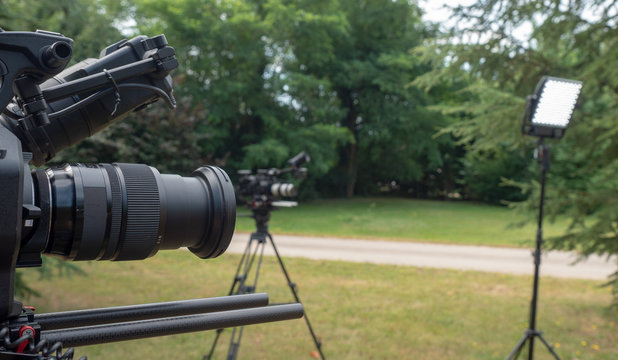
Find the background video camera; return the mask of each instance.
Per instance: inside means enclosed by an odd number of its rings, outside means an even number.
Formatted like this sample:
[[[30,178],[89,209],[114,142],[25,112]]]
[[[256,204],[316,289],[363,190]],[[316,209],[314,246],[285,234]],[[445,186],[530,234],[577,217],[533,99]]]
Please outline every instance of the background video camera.
[[[307,174],[307,169],[300,166],[311,160],[309,155],[303,151],[287,161],[290,167],[282,169],[273,168],[269,169],[258,169],[254,175],[251,170],[239,170],[238,193],[245,205],[251,209],[297,206],[297,203],[292,201],[282,201],[281,198],[289,197],[293,197],[297,195],[297,191],[296,187],[293,183],[285,182],[278,177],[285,174],[289,174],[298,179],[305,178]]]
[[[164,34],[151,38],[140,36],[111,45],[102,51],[99,59],[88,59],[66,69],[72,55],[73,40],[54,32],[5,32],[0,29],[0,108],[4,110],[0,116],[0,358],[21,359],[14,353],[29,353],[44,358],[58,352],[60,341],[73,346],[101,343],[285,319],[302,316],[302,306],[249,313],[219,313],[207,324],[199,317],[191,327],[189,319],[160,318],[208,311],[204,306],[191,303],[159,304],[153,308],[99,309],[77,315],[59,313],[36,315],[13,298],[15,267],[41,266],[41,254],[53,254],[68,260],[139,260],[153,255],[159,250],[187,247],[200,258],[211,258],[222,254],[229,245],[235,225],[235,197],[233,185],[224,170],[211,166],[198,167],[189,178],[171,174],[160,174],[155,168],[140,164],[66,164],[55,168],[30,170],[30,164],[38,166],[53,158],[57,152],[92,135],[132,112],[160,99],[175,108],[170,71],[179,66],[173,48],[168,46]],[[217,306],[209,312],[267,305],[263,300],[249,301],[222,300],[227,306]],[[80,326],[120,322],[122,327],[71,330],[66,328],[76,321],[80,317]],[[150,318],[150,323],[131,323]],[[37,322],[38,318],[45,319],[44,327]]]
[[[255,220],[256,231],[251,234],[247,245],[242,255],[228,295],[242,296],[240,294],[253,294],[256,290],[264,253],[264,248],[268,242],[271,245],[295,301],[293,304],[301,304],[296,285],[291,279],[268,228],[271,212],[279,207],[289,207],[296,206],[298,202],[279,200],[283,197],[289,197],[296,196],[297,192],[294,184],[282,181],[279,176],[283,174],[290,174],[295,178],[305,178],[308,170],[299,166],[309,161],[311,157],[303,151],[287,161],[290,167],[283,169],[258,169],[255,174],[248,170],[238,170],[239,178],[238,194],[243,198],[244,203],[251,211],[251,217]],[[237,360],[243,332],[243,327],[235,327],[232,331],[227,360]],[[319,355],[321,359],[325,359],[322,349],[322,343],[315,333],[306,314],[304,318]],[[219,329],[209,352],[203,359],[211,360],[223,329]],[[253,274],[253,264],[257,265]]]

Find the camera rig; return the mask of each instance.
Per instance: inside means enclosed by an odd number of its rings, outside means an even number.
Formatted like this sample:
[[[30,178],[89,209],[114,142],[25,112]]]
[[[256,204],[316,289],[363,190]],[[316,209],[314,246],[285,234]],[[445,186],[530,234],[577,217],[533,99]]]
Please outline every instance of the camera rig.
[[[282,169],[273,168],[269,169],[258,169],[255,175],[249,170],[240,170],[238,192],[244,199],[245,204],[252,212],[251,217],[255,219],[256,231],[251,234],[236,270],[228,296],[241,296],[255,293],[263,259],[264,249],[267,243],[271,245],[295,302],[287,305],[302,304],[298,294],[296,284],[292,281],[271,235],[268,230],[268,223],[271,211],[275,210],[279,207],[287,207],[296,206],[298,202],[279,200],[283,197],[291,197],[296,195],[295,184],[283,182],[279,177],[283,174],[290,174],[295,178],[305,178],[307,174],[307,169],[300,166],[311,160],[309,156],[303,151],[288,161],[289,167]],[[241,326],[233,328],[229,346],[227,360],[237,360],[244,328]],[[322,348],[322,343],[316,334],[306,314],[304,319],[321,360],[325,358]],[[204,356],[204,360],[209,360],[213,358],[214,352],[223,329],[219,329],[212,344],[209,353]]]
[[[270,218],[270,212],[274,210],[278,207],[292,207],[297,205],[296,201],[281,200],[282,197],[291,197],[296,196],[297,192],[296,186],[292,183],[285,182],[279,178],[281,175],[290,174],[297,179],[305,178],[307,174],[307,169],[301,166],[310,160],[310,156],[303,151],[287,161],[290,167],[281,169],[276,168],[264,169],[258,169],[254,175],[251,170],[239,170],[238,191],[239,196],[243,197],[244,205],[252,211],[252,216],[255,220],[259,231],[267,232],[267,223]]]
[[[88,59],[65,69],[72,57],[73,40],[60,34],[46,31],[26,32],[6,32],[0,29],[0,173],[0,359],[72,359],[73,349],[62,353],[62,346],[79,346],[243,325],[302,317],[302,304],[263,307],[269,302],[266,295],[187,300],[174,302],[46,314],[38,314],[14,299],[14,279],[16,267],[41,266],[41,254],[51,254],[69,260],[138,260],[153,256],[159,250],[187,247],[200,258],[217,257],[225,251],[231,239],[235,222],[235,195],[230,179],[224,171],[212,166],[200,167],[187,177],[171,174],[160,174],[155,168],[140,164],[66,164],[56,168],[30,170],[30,165],[42,165],[59,151],[92,135],[132,112],[160,99],[175,108],[170,71],[178,66],[174,49],[168,46],[164,34],[151,38],[140,36],[111,45],[102,51],[98,59]]]

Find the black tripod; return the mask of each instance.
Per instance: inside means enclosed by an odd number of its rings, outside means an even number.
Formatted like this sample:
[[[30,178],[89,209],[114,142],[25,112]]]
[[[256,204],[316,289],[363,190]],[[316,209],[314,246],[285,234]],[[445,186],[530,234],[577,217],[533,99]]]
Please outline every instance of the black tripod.
[[[252,208],[252,217],[255,219],[257,231],[251,234],[247,245],[239,263],[237,269],[233,282],[228,295],[247,294],[255,293],[256,289],[265,247],[267,240],[272,246],[276,256],[296,303],[301,303],[296,290],[296,284],[292,282],[272,237],[268,230],[268,222],[270,218],[270,212],[276,208],[270,205],[265,205],[257,208]],[[227,360],[236,360],[244,327],[234,327],[228,351]],[[319,341],[312,327],[306,314],[304,318],[312,338],[320,355],[321,359],[326,360],[321,348],[321,341]],[[212,358],[216,346],[220,335],[224,329],[218,329],[217,333],[209,354],[204,356],[204,360],[208,360]],[[257,257],[257,265],[254,278],[252,283],[247,282],[249,274],[254,263],[256,262]]]
[[[526,342],[529,341],[529,352],[528,359],[533,360],[534,342],[534,338],[538,337],[547,348],[554,358],[560,360],[560,359],[548,342],[543,338],[542,333],[536,329],[536,314],[538,294],[539,272],[541,260],[542,234],[543,209],[545,192],[546,174],[549,169],[549,149],[543,145],[543,137],[538,140],[537,156],[539,157],[541,170],[541,189],[538,222],[538,228],[536,238],[536,248],[534,254],[534,260],[535,268],[534,272],[533,291],[530,309],[529,327],[524,334],[515,347],[507,357],[506,360],[517,359]]]

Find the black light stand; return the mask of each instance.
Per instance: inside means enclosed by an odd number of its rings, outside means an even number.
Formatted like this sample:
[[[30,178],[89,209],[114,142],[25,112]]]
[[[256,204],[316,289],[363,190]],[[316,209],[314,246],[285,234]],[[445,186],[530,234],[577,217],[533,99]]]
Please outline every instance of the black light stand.
[[[538,83],[533,95],[528,96],[526,108],[522,126],[522,134],[538,137],[536,156],[539,160],[541,172],[541,188],[535,253],[533,253],[535,268],[534,272],[533,289],[530,311],[529,327],[515,347],[505,360],[517,359],[525,344],[529,341],[529,352],[528,359],[532,360],[534,351],[534,338],[538,337],[547,348],[554,358],[559,360],[558,356],[550,345],[543,337],[541,332],[536,329],[536,320],[540,266],[543,237],[542,233],[543,211],[545,192],[546,176],[550,166],[549,149],[543,143],[544,138],[550,138],[559,139],[563,137],[579,98],[583,85],[581,81],[567,79],[548,76],[544,76]]]
[[[541,171],[541,187],[539,211],[538,222],[538,226],[536,238],[536,248],[534,254],[534,263],[535,267],[534,271],[533,290],[530,311],[529,328],[525,330],[524,334],[515,347],[507,357],[506,360],[517,359],[526,342],[529,341],[529,360],[533,360],[534,342],[534,338],[538,337],[555,359],[560,359],[548,342],[543,338],[542,333],[536,329],[536,320],[538,292],[539,278],[539,273],[541,261],[542,241],[543,243],[542,234],[543,211],[545,191],[546,174],[550,167],[549,152],[549,148],[543,144],[543,137],[538,139],[537,147],[537,155],[539,159]]]
[[[292,282],[272,237],[268,230],[268,222],[270,218],[270,212],[275,209],[271,206],[252,208],[253,218],[255,219],[257,231],[251,234],[244,252],[238,265],[236,273],[228,295],[250,294],[255,292],[260,272],[264,251],[267,241],[271,244],[288,285],[295,299],[296,303],[300,304],[301,302],[296,290],[296,284]],[[233,329],[227,356],[227,360],[236,360],[244,327],[240,326]],[[306,314],[304,318],[317,350],[321,358],[326,360],[321,348],[321,341],[319,341]],[[203,359],[208,360],[212,359],[219,337],[223,330],[219,328],[210,351]],[[248,276],[254,263],[256,265],[256,269],[252,284],[247,282]]]

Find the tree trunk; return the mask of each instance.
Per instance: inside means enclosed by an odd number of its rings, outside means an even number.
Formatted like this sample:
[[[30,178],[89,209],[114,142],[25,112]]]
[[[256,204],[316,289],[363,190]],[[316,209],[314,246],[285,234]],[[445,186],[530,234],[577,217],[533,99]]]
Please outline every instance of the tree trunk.
[[[355,142],[348,145],[346,149],[347,157],[346,185],[346,197],[350,198],[354,195],[358,168],[357,154],[358,150],[358,146],[356,140],[356,134],[354,134]]]
[[[358,141],[357,120],[358,114],[356,106],[354,102],[355,95],[348,89],[339,89],[339,95],[343,105],[348,110],[344,125],[349,129],[355,141],[345,147],[343,163],[342,169],[345,175],[345,195],[349,198],[354,195],[357,178],[358,166]]]

